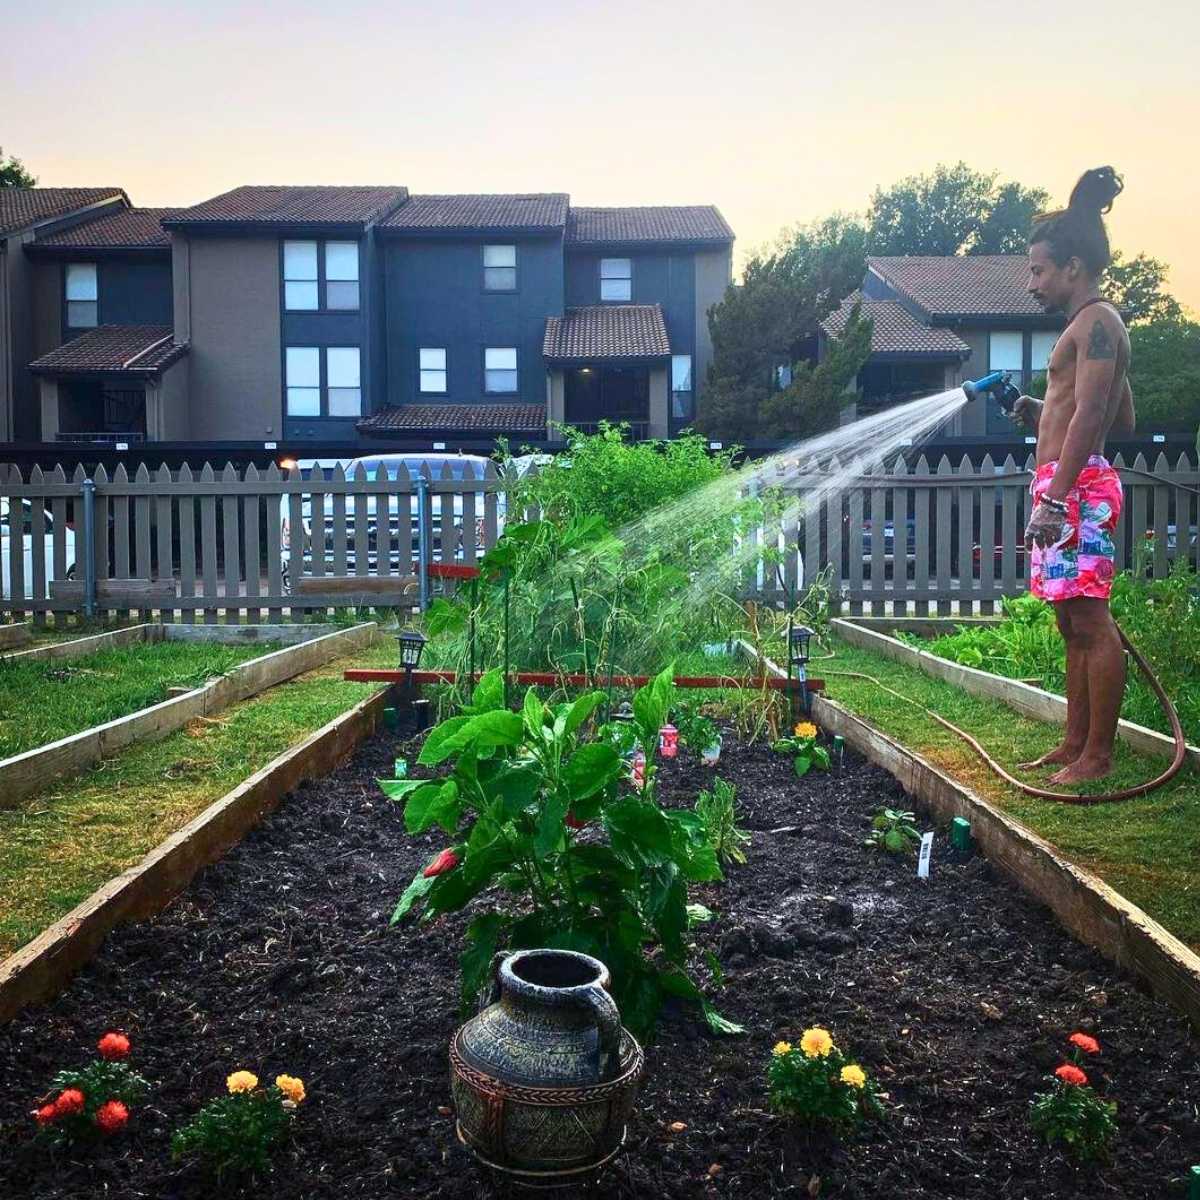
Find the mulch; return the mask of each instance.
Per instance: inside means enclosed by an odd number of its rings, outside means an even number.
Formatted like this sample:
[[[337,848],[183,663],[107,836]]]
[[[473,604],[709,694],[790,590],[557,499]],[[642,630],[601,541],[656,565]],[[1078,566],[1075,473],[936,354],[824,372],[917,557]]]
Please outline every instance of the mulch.
[[[717,950],[727,973],[715,1005],[749,1030],[743,1037],[714,1038],[687,1008],[668,1012],[649,1051],[646,1077],[624,1156],[590,1192],[608,1198],[772,1197],[1013,1198],[1183,1196],[1185,1170],[1200,1159],[1198,1046],[1180,1017],[1061,930],[1050,916],[980,860],[950,863],[939,835],[929,881],[916,879],[913,861],[879,857],[861,845],[872,812],[905,799],[890,777],[848,752],[844,771],[795,779],[787,759],[727,736],[719,774],[737,786],[743,824],[753,832],[748,864],[695,894],[717,917],[696,930],[697,948]],[[265,1193],[307,1198],[394,1196],[472,1200],[499,1194],[458,1145],[448,1111],[447,1042],[457,1022],[457,961],[465,915],[389,929],[391,907],[410,878],[446,840],[437,832],[413,840],[375,784],[405,747],[385,734],[366,742],[346,767],[295,792],[281,808],[155,920],[118,930],[60,998],[0,1028],[0,1197],[27,1200],[194,1200]],[[268,1180],[216,1185],[195,1166],[170,1161],[169,1136],[239,1068],[302,1076],[310,1094]],[[772,1044],[822,1023],[881,1082],[887,1115],[845,1141],[809,1135],[767,1111],[764,1074]],[[153,1097],[118,1139],[80,1150],[52,1150],[33,1139],[29,1109],[59,1068],[85,1062],[100,1032],[115,1027],[130,1032],[135,1066],[153,1082]],[[1076,1028],[1096,1034],[1104,1053],[1088,1068],[1099,1089],[1119,1103],[1120,1132],[1110,1165],[1079,1169],[1028,1131],[1027,1110]],[[664,803],[688,804],[713,776],[685,753],[662,771]]]

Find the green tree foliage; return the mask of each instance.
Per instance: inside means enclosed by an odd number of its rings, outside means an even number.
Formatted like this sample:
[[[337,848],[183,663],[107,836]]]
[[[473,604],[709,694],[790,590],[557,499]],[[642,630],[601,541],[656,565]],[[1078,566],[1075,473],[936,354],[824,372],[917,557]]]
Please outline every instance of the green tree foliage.
[[[1142,253],[1128,259],[1119,251],[1115,251],[1105,276],[1104,293],[1127,317],[1131,324],[1155,321],[1178,321],[1182,316],[1182,310],[1177,300],[1166,291],[1167,264]]]
[[[708,313],[714,353],[698,423],[707,435],[727,439],[793,436],[799,431],[814,432],[836,423],[837,397],[862,364],[843,353],[826,369],[803,366],[814,350],[818,323],[861,283],[866,261],[866,229],[857,219],[839,215],[786,232],[774,248],[754,255],[745,267],[742,284],[728,288],[725,298]],[[781,365],[793,367],[792,385],[780,392],[775,375]]]
[[[931,174],[909,176],[886,188],[875,189],[867,216],[869,253],[880,255],[935,255],[1024,253],[1033,216],[1047,206],[1047,192],[1013,183],[997,184],[997,173],[977,172],[961,161],[951,167],[940,163]]]
[[[1154,320],[1134,325],[1130,331],[1131,353],[1130,380],[1134,395],[1139,429],[1182,427],[1190,429],[1200,426],[1200,323],[1179,317]]]
[[[2,147],[0,147],[0,188],[9,187],[18,188],[30,188],[35,186],[37,181],[35,177],[28,172],[21,161],[14,157],[5,158]]]

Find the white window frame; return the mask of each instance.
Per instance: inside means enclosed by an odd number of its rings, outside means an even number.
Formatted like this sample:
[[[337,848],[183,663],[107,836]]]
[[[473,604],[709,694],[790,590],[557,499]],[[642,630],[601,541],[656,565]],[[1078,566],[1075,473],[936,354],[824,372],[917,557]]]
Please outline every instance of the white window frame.
[[[1013,372],[1019,376],[1023,370],[1024,334],[1019,330],[990,330],[989,335],[989,344],[988,353],[989,371],[1002,370]],[[1016,358],[1015,366],[1012,361],[1012,352],[1015,340]],[[1005,347],[1008,353],[998,353],[998,347]]]
[[[519,391],[519,360],[517,347],[484,347],[484,393],[488,395],[516,395]],[[505,384],[511,375],[512,386],[494,386],[499,381],[498,376],[503,376]],[[511,355],[511,366],[507,357]]]
[[[335,418],[356,418],[362,416],[361,359],[361,346],[326,346],[325,351],[325,415]],[[337,366],[336,383],[334,367],[335,362]]]
[[[282,256],[282,267],[285,310],[291,312],[314,312],[320,310],[320,242],[313,239],[288,239],[283,241]],[[307,261],[301,261],[310,257],[311,250],[311,268]],[[311,275],[307,273],[311,269]]]
[[[632,301],[633,260],[629,257],[615,257],[613,258],[601,258],[599,264],[599,294],[602,303],[628,303]]]
[[[1045,374],[1048,369],[1048,363],[1058,339],[1062,334],[1058,331],[1035,330],[1031,335],[1031,372],[1035,375]]]
[[[98,324],[98,266],[95,262],[67,263],[64,273],[64,299],[66,318],[66,328],[71,329],[95,328]],[[73,319],[73,313],[78,313],[85,306],[90,306],[90,319],[79,320]]]
[[[295,419],[349,419],[362,416],[362,346],[332,346],[292,345],[284,347],[284,398],[285,416]],[[352,364],[349,358],[350,353],[355,356]]]
[[[418,393],[423,394],[446,394],[448,389],[448,354],[445,347],[423,347],[418,349]]]
[[[321,348],[317,346],[287,346],[285,350],[285,412],[288,417],[299,418],[319,418],[322,414],[321,363]],[[315,384],[312,380],[312,369],[315,365]]]
[[[694,399],[693,359],[691,355],[678,354],[671,357],[672,419],[688,421],[693,420],[695,408]]]
[[[515,243],[489,243],[483,245],[482,252],[483,276],[483,290],[490,292],[513,292],[517,290],[517,247]]]
[[[325,307],[328,311],[343,312],[358,312],[361,306],[360,285],[361,259],[359,242],[350,240],[328,240],[322,244],[322,256],[325,272],[324,288],[325,296]],[[347,250],[353,251],[353,272],[349,272],[348,265],[335,260]],[[339,303],[334,303],[334,296],[339,297]],[[348,302],[352,293],[353,303]]]

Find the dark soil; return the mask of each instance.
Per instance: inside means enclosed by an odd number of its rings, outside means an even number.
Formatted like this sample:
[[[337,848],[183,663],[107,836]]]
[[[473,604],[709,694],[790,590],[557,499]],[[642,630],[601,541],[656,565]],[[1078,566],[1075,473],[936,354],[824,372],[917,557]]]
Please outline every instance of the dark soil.
[[[718,914],[698,935],[728,966],[717,1007],[749,1030],[745,1037],[714,1039],[687,1010],[667,1014],[653,1047],[627,1154],[594,1191],[610,1198],[809,1196],[919,1198],[1183,1197],[1185,1169],[1200,1158],[1198,1049],[1180,1018],[1060,930],[1049,916],[979,860],[954,866],[935,850],[932,878],[919,882],[911,862],[875,857],[860,845],[870,813],[903,797],[890,777],[850,755],[845,774],[793,778],[788,760],[728,738],[719,773],[736,784],[752,839],[748,864],[696,895]],[[243,1193],[303,1198],[396,1196],[476,1199],[496,1193],[457,1145],[448,1108],[446,1048],[456,1022],[457,960],[464,917],[390,930],[386,922],[399,891],[444,840],[439,834],[412,840],[373,780],[390,772],[396,739],[377,736],[342,771],[296,792],[280,810],[155,921],[119,930],[61,998],[0,1028],[0,1197],[198,1200],[244,1194],[169,1159],[170,1131],[223,1089],[226,1075],[237,1068],[302,1076],[310,1090],[290,1143],[278,1152],[274,1176]],[[766,1111],[764,1072],[772,1044],[821,1023],[881,1081],[888,1116],[845,1142],[806,1136]],[[82,1063],[102,1030],[123,1027],[134,1037],[134,1063],[154,1084],[153,1098],[121,1137],[95,1148],[56,1152],[33,1140],[28,1110],[60,1067]],[[1119,1105],[1120,1132],[1111,1166],[1081,1170],[1035,1140],[1025,1123],[1030,1097],[1044,1085],[1068,1033],[1094,1031],[1104,1048],[1091,1076]],[[686,804],[713,776],[685,758],[664,767],[664,798]]]

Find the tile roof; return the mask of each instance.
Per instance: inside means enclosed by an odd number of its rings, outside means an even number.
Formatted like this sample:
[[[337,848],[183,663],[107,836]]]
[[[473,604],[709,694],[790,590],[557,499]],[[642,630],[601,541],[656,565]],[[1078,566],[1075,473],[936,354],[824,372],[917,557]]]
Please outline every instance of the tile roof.
[[[407,188],[391,186],[268,186],[246,185],[237,188],[179,212],[167,221],[167,227],[194,228],[226,225],[275,226],[366,225],[388,213],[407,197]]]
[[[631,305],[600,305],[568,309],[562,317],[548,317],[544,334],[543,355],[547,361],[584,361],[600,359],[643,359],[670,356],[671,349],[660,305]]]
[[[128,201],[123,190],[115,187],[102,188],[0,188],[0,236],[33,225],[41,221],[65,216],[75,211],[106,200]]]
[[[488,404],[461,404],[412,404],[388,408],[358,422],[357,428],[364,433],[385,434],[410,430],[439,430],[464,432],[545,434],[546,414],[544,405],[512,403]]]
[[[903,257],[869,257],[868,268],[908,296],[932,316],[951,317],[984,316],[1045,316],[1045,309],[1027,292],[1028,260],[1024,255],[980,255],[976,256]]]
[[[970,355],[970,346],[949,329],[922,325],[900,302],[891,300],[863,300],[857,291],[844,300],[839,308],[821,322],[821,327],[831,338],[838,338],[845,326],[855,303],[862,301],[861,313],[874,321],[871,346],[871,355],[939,355],[947,357]]]
[[[716,206],[699,206],[621,207],[571,207],[567,225],[566,241],[573,244],[633,243],[641,242],[724,243],[733,242],[734,234]]]
[[[127,208],[114,213],[104,214],[93,220],[39,237],[35,245],[47,247],[94,250],[117,249],[170,249],[170,238],[159,222],[164,219],[186,210],[175,208]]]
[[[141,376],[154,374],[170,365],[187,352],[187,345],[173,342],[171,326],[136,325],[132,326],[106,325],[92,329],[32,362],[28,367],[33,372],[53,375],[103,373],[123,373]]]
[[[491,229],[512,231],[562,229],[566,222],[569,199],[566,194],[461,194],[457,195],[413,195],[381,224],[384,229],[408,232],[441,232],[461,230]]]

